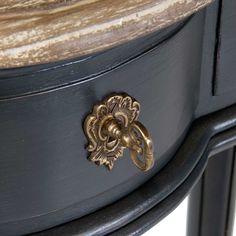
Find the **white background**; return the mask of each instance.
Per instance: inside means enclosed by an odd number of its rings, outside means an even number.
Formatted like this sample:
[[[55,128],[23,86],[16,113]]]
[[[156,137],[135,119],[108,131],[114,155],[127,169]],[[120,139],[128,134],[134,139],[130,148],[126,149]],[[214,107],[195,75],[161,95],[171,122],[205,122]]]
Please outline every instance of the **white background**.
[[[186,198],[177,208],[176,210],[175,210],[163,220],[161,222],[145,233],[144,232],[143,236],[186,236],[186,232],[187,214],[188,198]],[[233,234],[232,236],[236,236],[236,221],[235,219]],[[208,235],[211,236],[213,235]]]

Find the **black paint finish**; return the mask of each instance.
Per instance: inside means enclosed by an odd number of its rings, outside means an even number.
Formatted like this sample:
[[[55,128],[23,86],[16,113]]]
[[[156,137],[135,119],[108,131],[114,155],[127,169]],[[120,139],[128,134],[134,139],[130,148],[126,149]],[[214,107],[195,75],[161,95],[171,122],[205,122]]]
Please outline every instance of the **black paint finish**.
[[[217,51],[216,74],[216,78],[214,90],[215,95],[221,95],[230,92],[235,91],[236,87],[236,45],[236,1],[232,0],[221,0],[218,30],[218,44]]]
[[[118,235],[139,235],[151,227],[177,206],[200,177],[206,166],[208,157],[235,145],[236,107],[231,107],[193,122],[194,119],[230,105],[236,102],[234,71],[235,53],[235,32],[234,22],[236,5],[233,0],[216,0],[214,4],[187,20],[162,31],[101,53],[76,60],[16,69],[0,70],[0,235],[18,235],[43,231],[33,235],[44,236],[99,235],[109,234]],[[150,173],[142,173],[132,164],[127,151],[124,157],[115,163],[114,171],[110,172],[88,161],[85,148],[87,141],[82,128],[84,119],[98,101],[114,92],[125,92],[136,98],[141,104],[141,112],[140,119],[150,131],[154,141],[156,165]],[[190,236],[201,231],[203,236],[215,236],[210,225],[218,224],[218,233],[223,232],[226,227],[225,220],[229,212],[221,198],[216,198],[215,202],[221,206],[222,211],[217,212],[209,203],[199,228],[199,222],[191,225]],[[223,171],[228,171],[232,166],[232,158],[227,162],[215,162],[213,170],[209,165],[205,175],[205,182],[201,185],[213,187],[212,179],[219,178],[225,186],[213,190],[221,192],[223,188],[230,189],[229,173],[216,171],[219,167],[225,167]],[[210,213],[219,215],[217,223],[207,225],[211,217]],[[205,202],[210,202],[209,192],[204,191]],[[204,192],[198,190],[195,196],[196,203],[201,203],[197,197]],[[189,219],[195,220],[200,214],[195,206],[196,215]]]
[[[85,82],[96,77],[100,77],[104,74],[109,72],[136,59],[149,51],[150,51],[179,32],[191,18],[191,17],[179,23],[155,33],[146,36],[106,51],[81,58],[42,65],[11,69],[4,69],[0,70],[0,100],[20,97],[26,95],[30,95],[42,92],[47,92],[53,89],[57,89],[80,82]]]
[[[92,78],[84,80],[41,92],[6,98],[5,87],[1,87],[0,90],[5,94],[0,101],[0,154],[0,235],[13,235],[34,232],[67,222],[90,213],[119,199],[134,190],[163,168],[173,156],[183,139],[192,121],[197,102],[199,90],[199,78],[201,54],[203,15],[200,13],[194,17],[178,32],[154,48],[149,44],[152,49],[117,68]],[[84,119],[96,103],[106,96],[115,92],[125,92],[134,97],[141,103],[141,110],[140,119],[150,131],[156,148],[155,154],[156,164],[152,171],[144,174],[132,164],[127,151],[122,159],[116,162],[112,173],[88,161],[85,148],[87,141],[82,128]],[[34,88],[34,80],[40,79],[40,72],[32,77],[32,83],[26,83],[27,89]],[[68,66],[68,81],[76,80],[76,74],[70,73],[73,67]],[[52,71],[48,70],[48,77],[53,76]],[[182,182],[185,177],[183,171],[183,176],[179,176]],[[7,77],[5,82],[11,81],[11,77]]]
[[[197,186],[195,187],[190,196],[188,220],[188,236],[215,236],[232,235],[233,228],[232,213],[234,214],[234,206],[231,204],[235,202],[235,198],[231,199],[236,193],[231,191],[235,190],[233,183],[233,178],[235,178],[235,152],[234,148],[232,148],[217,154],[210,158],[209,162],[203,176]],[[236,129],[230,134],[233,134],[233,139],[236,135]]]
[[[211,115],[202,118],[194,122],[190,131],[181,147],[171,161],[162,170],[138,189],[124,198],[107,207],[72,222],[40,233],[34,234],[34,236],[48,236],[93,235],[105,235],[112,232],[115,235],[139,235],[151,227],[177,206],[186,195],[190,191],[194,184],[200,177],[206,166],[209,156],[217,150],[224,150],[224,148],[230,148],[236,144],[235,134],[235,128],[231,129],[236,126],[236,106],[234,106]]]
[[[235,73],[234,63],[235,59],[235,44],[232,42],[235,38],[235,26],[234,28],[235,22],[234,18],[235,10],[232,6],[236,5],[234,0],[215,0],[212,4],[207,7],[205,11],[204,34],[203,38],[202,57],[199,101],[195,114],[196,118],[224,108],[233,104],[236,102],[235,83],[234,77]],[[221,21],[224,11],[230,11],[229,15],[226,14],[225,17],[230,28],[225,29],[228,33],[229,38],[226,38],[221,31]],[[225,63],[229,60],[229,64],[225,69],[222,65],[219,73],[219,63]],[[225,39],[224,45],[225,49],[221,47],[221,37]],[[228,91],[226,92],[217,94],[216,87],[220,90]],[[221,61],[221,53],[224,52],[225,62]],[[227,5],[231,5],[231,8],[227,8]],[[230,66],[233,70],[228,70]]]

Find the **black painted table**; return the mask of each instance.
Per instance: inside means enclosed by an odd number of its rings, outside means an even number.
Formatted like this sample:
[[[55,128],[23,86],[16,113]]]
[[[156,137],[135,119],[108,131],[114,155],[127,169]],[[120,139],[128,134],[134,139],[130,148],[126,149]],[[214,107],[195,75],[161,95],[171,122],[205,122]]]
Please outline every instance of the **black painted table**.
[[[103,14],[99,11],[80,24],[79,11],[84,16],[93,9],[93,4],[103,4],[100,0],[91,4],[86,0],[68,4],[55,0],[56,4],[46,8],[43,1],[36,8],[25,5],[19,10],[17,4],[11,9],[0,3],[0,25],[9,24],[14,28],[2,28],[0,62],[0,235],[21,235],[28,234],[45,236],[98,235],[140,235],[157,223],[173,210],[190,193],[190,200],[188,226],[188,236],[222,236],[232,231],[234,215],[235,186],[236,104],[236,81],[234,77],[236,50],[234,25],[236,6],[233,0],[217,0],[204,8],[210,1],[194,1],[189,4],[176,1],[175,9],[166,1],[152,1],[142,0],[142,5],[125,7],[117,1],[114,6],[107,5],[107,11]],[[114,95],[123,97],[129,96],[135,99],[122,104],[117,113],[118,102],[110,103],[104,98]],[[138,168],[132,163],[137,152],[145,158],[147,168]],[[137,128],[143,130],[144,146],[137,147],[142,140],[136,141]],[[109,103],[109,120],[102,120],[107,110],[100,102]],[[106,151],[111,147],[121,147],[116,154]],[[138,18],[134,29],[131,17],[135,13]],[[148,146],[147,135],[148,131],[154,146]],[[72,17],[62,21],[66,11]],[[102,142],[102,153],[95,142]],[[165,4],[167,10],[161,11],[161,4]],[[86,148],[90,140],[91,144],[90,153]],[[93,154],[93,145],[100,152]],[[39,29],[43,29],[41,37],[37,34]],[[68,24],[74,16],[74,25]],[[147,153],[154,148],[154,155]],[[26,9],[26,15],[18,13]],[[84,121],[90,115],[91,122]],[[18,25],[12,21],[19,18]],[[110,31],[109,25],[116,26]],[[99,40],[90,34],[95,33]],[[114,12],[118,18],[113,20]],[[100,131],[108,126],[106,132]],[[99,113],[100,105],[104,110]],[[131,36],[122,38],[122,34]],[[107,167],[96,165],[92,161]],[[50,30],[55,30],[52,37]],[[68,30],[64,25],[67,21]],[[130,154],[134,156],[131,161]]]

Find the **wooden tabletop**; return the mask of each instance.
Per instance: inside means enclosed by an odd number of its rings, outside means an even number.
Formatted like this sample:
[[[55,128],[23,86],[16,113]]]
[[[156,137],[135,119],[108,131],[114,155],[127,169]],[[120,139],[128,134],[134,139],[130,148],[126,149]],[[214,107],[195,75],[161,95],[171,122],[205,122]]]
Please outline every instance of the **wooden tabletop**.
[[[80,56],[104,50],[168,26],[192,14],[214,0],[6,0],[0,2],[0,68],[5,68],[18,67],[51,62]]]

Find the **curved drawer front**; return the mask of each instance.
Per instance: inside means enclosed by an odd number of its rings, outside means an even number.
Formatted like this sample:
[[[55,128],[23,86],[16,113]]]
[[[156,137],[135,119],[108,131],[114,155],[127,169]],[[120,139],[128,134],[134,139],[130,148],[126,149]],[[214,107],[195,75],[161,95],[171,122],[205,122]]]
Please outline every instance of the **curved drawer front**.
[[[118,199],[127,194],[142,184],[165,165],[177,149],[193,117],[195,107],[197,103],[201,53],[199,49],[201,45],[203,14],[199,13],[188,22],[180,31],[158,46],[133,60],[115,69],[93,78],[42,92],[0,100],[0,154],[0,232],[9,234],[20,233],[27,233],[44,229],[66,222],[89,213]],[[124,151],[124,156],[115,162],[114,168],[110,171],[103,167],[96,166],[87,159],[88,155],[86,148],[88,142],[83,130],[84,119],[91,112],[94,105],[109,94],[125,92],[135,98],[141,105],[140,119],[151,133],[155,149],[155,164],[152,170],[148,172],[142,172],[133,165],[128,151]]]

